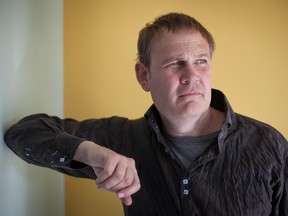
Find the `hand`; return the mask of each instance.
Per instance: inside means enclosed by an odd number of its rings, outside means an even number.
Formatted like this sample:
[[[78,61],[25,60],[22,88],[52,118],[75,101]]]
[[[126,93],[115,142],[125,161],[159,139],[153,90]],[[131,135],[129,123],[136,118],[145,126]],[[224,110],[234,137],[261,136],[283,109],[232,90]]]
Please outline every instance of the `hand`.
[[[121,200],[123,204],[128,205],[132,205],[132,200],[131,195],[137,192],[140,188],[140,183],[135,164],[134,160],[121,155],[107,148],[98,145],[92,142],[84,141],[79,146],[75,154],[73,159],[84,163],[92,167],[97,177],[96,182],[98,188],[110,191],[115,192]]]

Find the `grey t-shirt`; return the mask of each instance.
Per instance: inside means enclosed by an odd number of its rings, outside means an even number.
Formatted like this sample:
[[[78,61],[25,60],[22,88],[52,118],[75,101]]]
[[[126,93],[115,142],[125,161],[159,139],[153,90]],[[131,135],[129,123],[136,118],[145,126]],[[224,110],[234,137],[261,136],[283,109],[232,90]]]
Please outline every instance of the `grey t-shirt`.
[[[177,159],[183,167],[183,168],[187,169],[192,165],[196,158],[202,154],[208,147],[216,142],[217,142],[217,137],[219,133],[220,132],[215,132],[210,134],[202,136],[194,137],[186,136],[182,137],[178,137],[172,136],[165,134],[168,142],[169,142],[172,151]]]

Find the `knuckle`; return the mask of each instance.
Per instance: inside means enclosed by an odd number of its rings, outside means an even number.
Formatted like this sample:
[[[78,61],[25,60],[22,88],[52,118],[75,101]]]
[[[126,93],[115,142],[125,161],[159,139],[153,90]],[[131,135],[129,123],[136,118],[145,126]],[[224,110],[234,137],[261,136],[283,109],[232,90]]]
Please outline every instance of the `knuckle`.
[[[120,172],[116,173],[115,172],[114,178],[115,176],[115,179],[119,181],[123,180],[124,176],[124,174]]]
[[[135,167],[135,160],[131,158],[128,158],[130,164]]]
[[[107,176],[111,176],[113,174],[113,170],[111,169],[105,169],[104,171],[103,169],[102,175]]]
[[[134,180],[130,177],[127,177],[123,179],[124,186],[125,185],[131,185],[133,181]]]
[[[137,177],[138,178],[134,179],[134,184],[138,187],[139,187],[140,189],[141,185],[139,178]]]
[[[141,189],[141,185],[139,184],[137,184],[136,187],[136,191],[139,191]]]

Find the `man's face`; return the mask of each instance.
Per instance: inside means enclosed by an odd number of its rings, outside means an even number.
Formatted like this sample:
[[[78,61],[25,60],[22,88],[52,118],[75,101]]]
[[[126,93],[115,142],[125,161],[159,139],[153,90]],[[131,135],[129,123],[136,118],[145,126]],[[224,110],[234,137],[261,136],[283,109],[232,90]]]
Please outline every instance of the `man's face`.
[[[179,30],[175,32],[172,32],[164,30],[161,36],[154,39],[152,43],[151,58],[151,63],[147,73],[147,82],[143,89],[150,91],[155,105],[160,113],[161,117],[171,121],[194,117],[199,117],[209,109],[211,97],[211,57],[209,53],[209,47],[208,43],[199,32],[195,32],[187,30]]]

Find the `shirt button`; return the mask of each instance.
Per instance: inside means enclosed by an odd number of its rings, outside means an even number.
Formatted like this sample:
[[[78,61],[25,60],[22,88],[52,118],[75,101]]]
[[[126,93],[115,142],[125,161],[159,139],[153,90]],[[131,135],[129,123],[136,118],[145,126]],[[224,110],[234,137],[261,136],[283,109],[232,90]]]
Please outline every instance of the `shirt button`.
[[[64,156],[63,158],[60,158],[59,162],[63,163],[65,160]]]
[[[189,190],[185,189],[184,191],[183,189],[183,194],[186,195],[190,194],[189,193]]]
[[[187,185],[189,181],[187,180],[189,179],[185,179],[182,181],[184,185]]]

